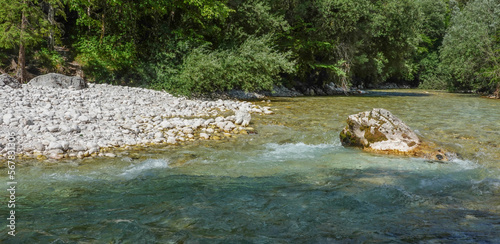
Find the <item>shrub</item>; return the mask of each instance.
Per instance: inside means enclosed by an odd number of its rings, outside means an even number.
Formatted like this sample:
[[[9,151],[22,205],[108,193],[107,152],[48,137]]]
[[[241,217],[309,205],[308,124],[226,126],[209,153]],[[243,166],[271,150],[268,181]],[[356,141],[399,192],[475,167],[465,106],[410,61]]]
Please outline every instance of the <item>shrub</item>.
[[[186,95],[208,93],[233,89],[235,88],[247,91],[264,90],[271,90],[274,84],[278,82],[282,73],[293,73],[295,63],[289,60],[290,53],[282,53],[275,50],[270,46],[271,40],[271,36],[265,36],[260,38],[252,37],[248,38],[242,45],[235,49],[223,50],[210,50],[208,44],[195,49],[187,55],[179,69],[178,74],[174,69],[164,66],[163,73],[159,73],[158,78],[154,87],[168,90],[174,93]]]

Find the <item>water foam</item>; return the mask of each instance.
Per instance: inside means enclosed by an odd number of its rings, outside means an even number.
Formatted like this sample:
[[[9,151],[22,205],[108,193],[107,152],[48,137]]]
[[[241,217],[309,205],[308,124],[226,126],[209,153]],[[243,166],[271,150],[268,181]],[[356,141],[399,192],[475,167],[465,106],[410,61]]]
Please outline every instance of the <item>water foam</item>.
[[[319,144],[315,145],[307,144],[301,142],[299,143],[288,143],[284,144],[270,143],[266,144],[266,151],[263,156],[270,159],[281,161],[292,159],[303,159],[314,158],[321,154],[331,152],[331,150],[336,148],[339,146],[332,144]]]
[[[167,161],[163,159],[149,159],[137,164],[135,164],[130,166],[122,173],[119,175],[128,178],[134,178],[140,175],[145,172],[155,169],[160,169],[169,168],[169,166],[168,161]]]

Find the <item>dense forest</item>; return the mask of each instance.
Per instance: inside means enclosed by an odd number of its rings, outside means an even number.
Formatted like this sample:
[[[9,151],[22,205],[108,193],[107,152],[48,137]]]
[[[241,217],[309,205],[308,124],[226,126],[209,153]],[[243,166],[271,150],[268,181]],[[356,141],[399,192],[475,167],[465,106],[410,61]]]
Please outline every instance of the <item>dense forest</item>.
[[[35,75],[51,72],[70,74],[78,73],[88,81],[145,86],[181,94],[203,93],[236,88],[247,90],[269,90],[276,84],[292,87],[321,86],[332,82],[341,87],[369,87],[386,82],[454,91],[496,92],[497,96],[500,84],[500,0],[222,0],[0,0],[0,72],[12,74],[23,83]]]

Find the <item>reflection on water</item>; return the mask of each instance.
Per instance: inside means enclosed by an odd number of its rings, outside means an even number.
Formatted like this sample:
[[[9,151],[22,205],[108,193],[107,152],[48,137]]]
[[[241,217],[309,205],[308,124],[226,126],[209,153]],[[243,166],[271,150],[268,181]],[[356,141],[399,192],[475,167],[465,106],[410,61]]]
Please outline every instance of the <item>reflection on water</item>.
[[[217,144],[201,143],[181,148],[172,147],[144,152],[150,160],[126,158],[77,161],[48,167],[36,164],[18,169],[18,236],[8,239],[5,226],[0,241],[4,243],[195,243],[232,243],[236,242],[279,243],[383,242],[500,243],[500,183],[499,114],[500,102],[470,96],[436,93],[417,94],[422,91],[393,91],[362,97],[324,97],[281,99],[271,102],[277,114],[253,119],[259,134],[241,137]],[[457,151],[463,158],[445,163],[436,163],[418,159],[370,154],[340,145],[338,135],[347,115],[381,106],[391,111],[426,138]]]

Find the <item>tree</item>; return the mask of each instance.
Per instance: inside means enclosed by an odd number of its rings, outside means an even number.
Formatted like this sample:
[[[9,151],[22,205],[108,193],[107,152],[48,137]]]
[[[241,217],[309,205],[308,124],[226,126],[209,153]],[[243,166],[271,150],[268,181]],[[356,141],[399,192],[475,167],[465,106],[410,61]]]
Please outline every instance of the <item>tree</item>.
[[[499,67],[498,62],[500,43],[498,40],[498,35],[500,27],[500,0],[476,0],[468,3],[465,8],[456,14],[451,20],[451,24],[444,38],[440,56],[443,65],[447,67],[448,73],[446,78],[450,89],[457,90],[467,90],[472,89],[480,91],[491,91],[497,87],[499,83]]]
[[[0,8],[0,31],[3,35],[0,35],[0,48],[11,49],[18,48],[19,54],[16,75],[23,84],[27,81],[26,66],[26,48],[34,46],[44,41],[44,37],[47,37],[52,29],[58,26],[51,25],[47,18],[47,14],[43,12],[42,4],[47,2],[32,0],[0,0],[0,4],[3,8]],[[51,3],[59,2],[52,0]]]

